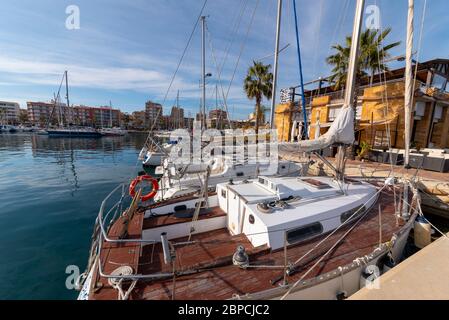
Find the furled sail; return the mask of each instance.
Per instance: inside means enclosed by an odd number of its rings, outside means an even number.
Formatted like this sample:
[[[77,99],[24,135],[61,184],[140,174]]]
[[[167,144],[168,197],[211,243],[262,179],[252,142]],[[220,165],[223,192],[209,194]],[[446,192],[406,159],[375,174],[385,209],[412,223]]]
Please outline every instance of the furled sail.
[[[301,141],[293,143],[281,143],[279,147],[280,151],[289,152],[308,152],[320,150],[330,146],[336,143],[347,144],[351,144],[355,141],[354,130],[354,109],[348,106],[343,106],[328,131],[317,139]]]

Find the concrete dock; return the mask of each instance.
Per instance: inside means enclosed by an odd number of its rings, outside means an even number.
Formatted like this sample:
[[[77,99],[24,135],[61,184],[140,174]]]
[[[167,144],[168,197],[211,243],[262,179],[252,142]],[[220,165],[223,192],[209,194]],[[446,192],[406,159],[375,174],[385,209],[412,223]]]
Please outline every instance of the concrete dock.
[[[349,300],[449,300],[449,233],[446,237],[442,237],[418,252],[384,274],[379,279],[379,289],[362,289],[350,297]]]

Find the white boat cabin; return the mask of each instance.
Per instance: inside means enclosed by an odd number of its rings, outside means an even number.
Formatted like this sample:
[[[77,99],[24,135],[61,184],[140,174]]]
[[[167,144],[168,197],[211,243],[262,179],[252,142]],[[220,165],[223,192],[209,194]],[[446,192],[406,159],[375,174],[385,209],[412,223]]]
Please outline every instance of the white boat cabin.
[[[232,235],[245,234],[254,247],[267,245],[274,250],[283,248],[285,240],[290,245],[305,241],[335,229],[352,216],[358,217],[373,205],[377,199],[375,187],[369,184],[355,181],[342,184],[330,178],[324,177],[307,178],[303,177],[265,177],[261,176],[257,180],[235,184],[225,183],[217,185],[218,204],[223,211],[227,213],[227,227]]]
[[[222,214],[199,220],[195,222],[187,221],[173,224],[156,226],[143,230],[144,239],[158,240],[163,232],[167,234],[169,240],[188,236],[193,225],[196,234],[220,229],[227,228],[231,235],[244,234],[254,247],[265,245],[274,250],[282,249],[286,240],[287,245],[298,244],[333,230],[349,219],[354,220],[371,208],[377,200],[377,190],[373,185],[363,182],[347,180],[343,183],[327,177],[273,177],[259,176],[258,179],[235,182],[218,183],[216,189],[216,195],[209,196],[208,201],[209,211],[219,210]],[[154,208],[146,211],[146,218],[186,213],[188,218],[192,215],[199,200],[195,197],[181,202],[176,202]]]

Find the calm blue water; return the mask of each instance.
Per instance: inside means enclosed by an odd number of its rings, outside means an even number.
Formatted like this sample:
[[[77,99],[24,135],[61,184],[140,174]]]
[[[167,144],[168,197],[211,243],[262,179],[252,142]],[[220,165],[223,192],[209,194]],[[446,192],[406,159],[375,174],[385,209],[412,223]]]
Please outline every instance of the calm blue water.
[[[125,137],[94,139],[67,139],[27,134],[0,134],[0,275],[0,299],[75,299],[78,292],[65,289],[65,280],[67,276],[65,272],[67,265],[78,265],[83,272],[86,265],[93,225],[102,199],[119,184],[135,176],[137,172],[142,170],[137,161],[138,154],[145,141],[146,135],[129,135]]]

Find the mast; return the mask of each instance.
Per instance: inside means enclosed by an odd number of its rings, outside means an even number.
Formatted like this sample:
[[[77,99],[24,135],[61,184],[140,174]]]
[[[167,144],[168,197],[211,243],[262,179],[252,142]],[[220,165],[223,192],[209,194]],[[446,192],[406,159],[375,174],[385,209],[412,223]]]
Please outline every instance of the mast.
[[[365,0],[357,0],[355,14],[350,54],[349,61],[345,95],[344,103],[342,108],[351,108],[356,94],[355,89],[355,84],[357,75],[359,46],[360,46],[360,36],[362,27],[362,23],[364,11]],[[337,165],[336,169],[337,179],[340,180],[344,180],[345,162],[345,146],[341,144],[338,148],[337,159]],[[354,109],[354,113],[356,112]]]
[[[72,119],[72,117],[73,115],[71,108],[70,110],[69,94],[68,79],[68,72],[66,69],[65,73],[66,87],[66,96],[67,108],[68,114],[70,114]],[[70,120],[73,121],[71,118]]]
[[[60,128],[63,127],[63,123],[62,118],[61,104],[59,102],[59,92],[57,96],[55,92],[54,95],[55,107],[57,107],[58,111],[58,123]]]
[[[110,118],[109,120],[110,124],[110,128],[114,127],[113,126],[112,115],[112,103],[110,99]]]
[[[176,106],[176,116],[175,120],[176,126],[175,130],[176,129],[181,127],[180,119],[180,115],[179,100],[179,90],[177,91]]]
[[[303,119],[304,123],[303,125],[304,135],[303,135],[306,140],[308,139],[308,123],[306,109],[306,104],[304,84],[302,66],[301,51],[300,49],[299,32],[297,15],[296,4],[296,0],[292,0],[293,4],[294,13],[295,21],[295,27],[296,37],[297,49],[298,61],[300,78],[301,94],[302,109],[303,115]]]
[[[205,27],[206,17],[202,15],[201,19],[202,27],[202,78],[201,76],[202,84],[202,110],[200,114],[201,118],[201,126],[202,130],[204,130],[206,126],[206,64],[205,60],[206,50],[205,45],[206,47],[205,40],[206,35],[205,32]]]
[[[358,57],[360,42],[360,37],[362,25],[364,4],[365,4],[365,0],[357,0],[356,9],[353,32],[352,37],[352,42],[349,60],[348,72],[346,84],[346,90],[345,94],[344,107],[351,107],[354,100],[355,94],[355,84],[357,75]]]
[[[407,29],[406,60],[404,104],[405,120],[405,144],[404,167],[408,170],[410,167],[409,162],[410,150],[411,128],[412,103],[414,94],[413,89],[412,57],[414,34],[414,0],[408,0],[408,7]],[[409,196],[409,186],[407,182],[404,185],[403,195],[405,200],[402,206],[402,218],[408,218],[409,214],[409,205],[406,203]]]
[[[274,129],[274,123],[275,105],[277,85],[278,71],[279,44],[280,38],[281,21],[282,15],[282,0],[278,0],[277,17],[276,35],[275,52],[274,59],[273,76],[272,97],[271,102],[270,125],[271,129]]]
[[[101,128],[103,128],[103,107],[100,107],[100,112],[101,118],[100,116],[101,120]]]
[[[413,85],[412,62],[412,58],[414,31],[414,0],[409,0],[408,3],[407,35],[406,56],[405,86],[405,99],[404,103],[405,109],[405,151],[404,168],[410,168],[409,161],[410,150],[411,130],[411,115],[412,111],[413,89]]]
[[[216,83],[215,88],[215,101],[216,99],[215,109],[218,114],[218,116],[216,120],[216,129],[222,128],[221,127],[221,121],[222,111],[221,109],[219,113],[218,110],[219,110],[218,105],[218,86]]]

